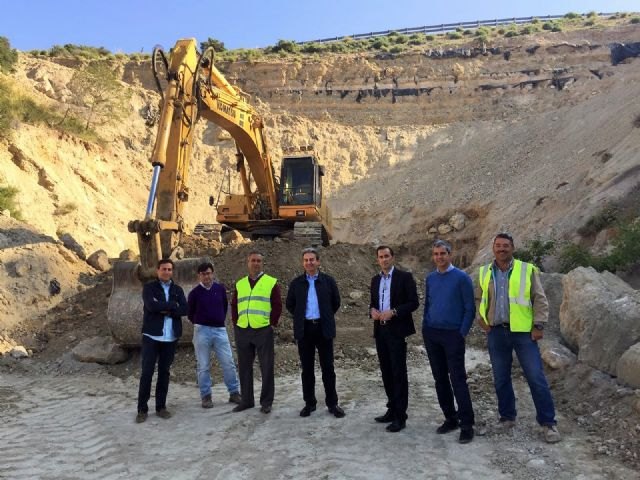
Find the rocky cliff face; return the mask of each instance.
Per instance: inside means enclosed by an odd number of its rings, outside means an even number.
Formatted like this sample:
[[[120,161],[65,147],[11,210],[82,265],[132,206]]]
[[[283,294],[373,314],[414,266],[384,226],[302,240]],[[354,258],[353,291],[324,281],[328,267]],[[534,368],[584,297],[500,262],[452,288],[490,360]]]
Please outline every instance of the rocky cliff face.
[[[463,213],[468,219],[463,230],[442,234],[470,247],[468,262],[486,253],[483,244],[497,229],[508,228],[522,240],[541,233],[568,236],[607,201],[627,196],[640,181],[636,157],[639,146],[635,122],[640,79],[639,60],[629,59],[617,65],[612,63],[611,44],[640,41],[640,28],[636,25],[504,39],[501,44],[455,50],[442,49],[399,55],[350,55],[221,65],[227,77],[251,94],[267,125],[267,134],[277,169],[282,145],[312,143],[326,167],[325,188],[336,217],[336,238],[343,241],[408,243],[425,242],[455,213]],[[155,136],[155,127],[145,124],[145,112],[159,102],[148,64],[132,63],[116,66],[132,92],[130,114],[125,120],[100,128],[105,145],[89,144],[31,127],[21,127],[0,155],[6,182],[22,186],[19,199],[28,220],[52,236],[68,230],[89,250],[103,248],[112,255],[135,244],[135,237],[126,231],[126,222],[143,215],[151,169],[147,161]],[[216,195],[234,161],[234,142],[218,126],[199,123],[192,161],[187,223],[211,222],[215,213],[208,205],[208,195]],[[61,65],[24,56],[15,78],[35,97],[64,109],[69,101],[68,82],[76,64]],[[63,215],[61,206],[72,203],[77,207]],[[231,176],[231,189],[240,189],[237,180]]]

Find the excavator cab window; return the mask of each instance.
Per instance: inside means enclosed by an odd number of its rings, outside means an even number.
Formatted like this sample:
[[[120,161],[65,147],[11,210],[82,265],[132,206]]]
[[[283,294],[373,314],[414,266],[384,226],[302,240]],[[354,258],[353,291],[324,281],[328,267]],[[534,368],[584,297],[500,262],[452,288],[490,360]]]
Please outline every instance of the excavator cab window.
[[[317,180],[314,175],[315,169],[314,161],[313,157],[283,158],[280,182],[280,203],[283,205],[305,205],[314,204],[317,191]]]

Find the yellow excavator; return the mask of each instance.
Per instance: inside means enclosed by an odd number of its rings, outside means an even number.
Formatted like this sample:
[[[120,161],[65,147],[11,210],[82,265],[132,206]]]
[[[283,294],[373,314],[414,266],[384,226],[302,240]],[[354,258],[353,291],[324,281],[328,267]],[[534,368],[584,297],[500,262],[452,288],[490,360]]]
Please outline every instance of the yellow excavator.
[[[263,129],[263,121],[250,103],[249,96],[228,82],[214,64],[215,50],[210,47],[199,53],[195,39],[182,39],[177,42],[168,58],[160,47],[155,48],[152,55],[153,73],[162,98],[157,136],[150,161],[153,168],[150,189],[144,219],[129,222],[128,231],[137,234],[140,262],[117,262],[113,270],[113,286],[108,307],[108,325],[116,342],[124,346],[139,346],[143,308],[141,296],[142,284],[156,277],[157,261],[163,258],[172,258],[175,263],[173,279],[188,292],[196,283],[196,266],[203,259],[181,259],[180,237],[186,230],[183,213],[189,194],[189,166],[196,122],[203,117],[229,132],[236,144],[236,168],[242,184],[242,193],[227,192],[217,207],[217,221],[227,227],[237,229],[255,237],[273,237],[293,231],[295,236],[313,244],[327,244],[331,238],[331,217],[322,193],[323,170],[311,148],[303,146],[293,151],[285,150],[286,156],[282,159],[280,179],[276,177]],[[189,341],[190,323],[184,320],[185,333],[183,339]]]

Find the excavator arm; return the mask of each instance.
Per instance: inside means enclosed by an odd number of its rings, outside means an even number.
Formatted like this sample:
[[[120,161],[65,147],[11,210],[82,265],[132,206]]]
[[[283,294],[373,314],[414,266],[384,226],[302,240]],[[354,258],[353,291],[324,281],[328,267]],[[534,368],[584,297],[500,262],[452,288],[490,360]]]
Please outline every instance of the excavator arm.
[[[153,167],[153,175],[144,220],[135,220],[129,223],[129,231],[137,233],[140,256],[140,279],[154,278],[157,260],[176,256],[180,235],[184,230],[183,210],[189,196],[188,179],[194,128],[198,118],[203,117],[228,131],[236,142],[239,171],[243,188],[244,210],[249,219],[269,220],[278,216],[277,185],[272,164],[264,137],[262,120],[250,104],[246,95],[229,83],[213,64],[213,49],[209,48],[199,55],[195,39],[183,39],[176,43],[168,63],[167,79],[168,84],[164,91],[156,142],[150,160]],[[245,161],[256,185],[256,191],[252,192]]]

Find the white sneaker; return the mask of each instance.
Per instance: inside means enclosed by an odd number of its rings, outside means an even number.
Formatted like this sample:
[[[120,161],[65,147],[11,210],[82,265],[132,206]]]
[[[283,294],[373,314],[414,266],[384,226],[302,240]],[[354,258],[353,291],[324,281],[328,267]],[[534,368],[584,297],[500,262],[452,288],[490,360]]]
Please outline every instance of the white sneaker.
[[[549,443],[556,443],[560,441],[561,441],[561,436],[556,426],[554,425],[543,426],[544,430],[544,437],[546,442]]]

